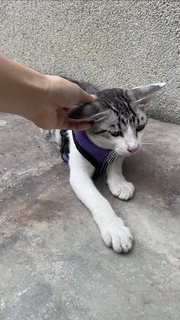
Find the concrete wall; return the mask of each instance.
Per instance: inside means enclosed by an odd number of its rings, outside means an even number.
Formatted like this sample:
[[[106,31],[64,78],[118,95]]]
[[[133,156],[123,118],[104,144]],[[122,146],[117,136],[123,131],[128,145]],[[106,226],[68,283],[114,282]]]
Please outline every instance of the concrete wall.
[[[0,1],[0,8],[0,34],[1,52],[18,61],[33,67],[41,71],[54,74],[62,72],[77,79],[89,80],[103,87],[112,86],[121,86],[130,87],[151,82],[166,81],[167,86],[161,95],[148,106],[148,111],[153,117],[169,121],[180,123],[180,41],[180,2],[173,0],[150,1],[112,0],[81,0],[63,0],[61,1]]]

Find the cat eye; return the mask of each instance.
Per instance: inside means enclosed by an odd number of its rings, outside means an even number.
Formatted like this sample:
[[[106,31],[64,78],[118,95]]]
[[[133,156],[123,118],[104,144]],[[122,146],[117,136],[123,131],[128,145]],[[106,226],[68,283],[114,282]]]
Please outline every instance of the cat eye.
[[[114,133],[110,132],[110,134],[115,137],[121,136],[122,137],[123,137],[123,133],[120,131],[116,132],[112,132]]]
[[[93,133],[95,134],[101,134],[105,133],[110,135],[116,137],[120,136],[123,137],[123,135],[121,131],[115,132],[111,132],[106,130],[103,130],[99,131]]]
[[[105,130],[100,130],[102,131],[92,132],[95,134],[100,134],[108,132]]]
[[[145,124],[141,124],[143,125],[139,125],[136,129],[137,132],[141,131],[145,128]]]

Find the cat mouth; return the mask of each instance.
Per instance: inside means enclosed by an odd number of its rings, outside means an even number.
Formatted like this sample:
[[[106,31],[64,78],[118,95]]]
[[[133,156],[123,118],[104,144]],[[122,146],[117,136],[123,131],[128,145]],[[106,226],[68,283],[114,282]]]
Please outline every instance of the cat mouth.
[[[123,151],[119,150],[116,150],[116,154],[120,156],[130,156],[134,155],[138,153],[140,149],[140,147],[139,147],[135,150],[136,149],[131,150],[127,150],[129,149]]]

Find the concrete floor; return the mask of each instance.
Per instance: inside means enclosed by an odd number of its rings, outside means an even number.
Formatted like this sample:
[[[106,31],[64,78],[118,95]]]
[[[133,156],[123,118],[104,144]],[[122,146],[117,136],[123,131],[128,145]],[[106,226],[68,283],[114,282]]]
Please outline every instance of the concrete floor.
[[[126,161],[124,167],[127,177],[137,186],[134,198],[128,202],[123,202],[113,198],[101,180],[97,184],[104,195],[109,199],[117,213],[122,216],[134,234],[135,242],[132,252],[127,255],[119,255],[104,246],[97,227],[88,211],[75,196],[68,182],[68,166],[61,161],[56,147],[43,139],[38,129],[30,123],[18,117],[7,115],[1,115],[0,126],[0,169],[1,173],[0,190],[0,205],[1,209],[0,222],[0,320],[38,320],[43,319],[56,320],[118,320],[160,320],[179,320],[180,310],[180,196],[180,127],[177,125],[150,120],[146,132],[146,140],[155,142],[147,148],[153,152],[154,156],[140,152]]]

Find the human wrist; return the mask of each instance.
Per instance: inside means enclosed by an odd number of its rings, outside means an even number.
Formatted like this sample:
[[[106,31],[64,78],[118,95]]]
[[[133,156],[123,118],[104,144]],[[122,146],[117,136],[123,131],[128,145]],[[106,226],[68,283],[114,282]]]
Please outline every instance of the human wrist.
[[[27,75],[27,79],[24,84],[25,86],[25,91],[27,95],[26,102],[27,109],[30,111],[31,115],[36,117],[36,114],[38,114],[44,106],[45,104],[46,106],[49,100],[49,92],[48,88],[49,86],[48,81],[45,74],[40,73],[33,70],[33,74],[29,77]],[[29,96],[29,104],[27,100],[27,99]]]
[[[6,58],[7,57],[0,56],[0,111],[10,113],[14,113],[25,117],[29,119],[32,117],[35,117],[39,107],[43,105],[46,100],[46,76],[32,69],[17,63]]]

